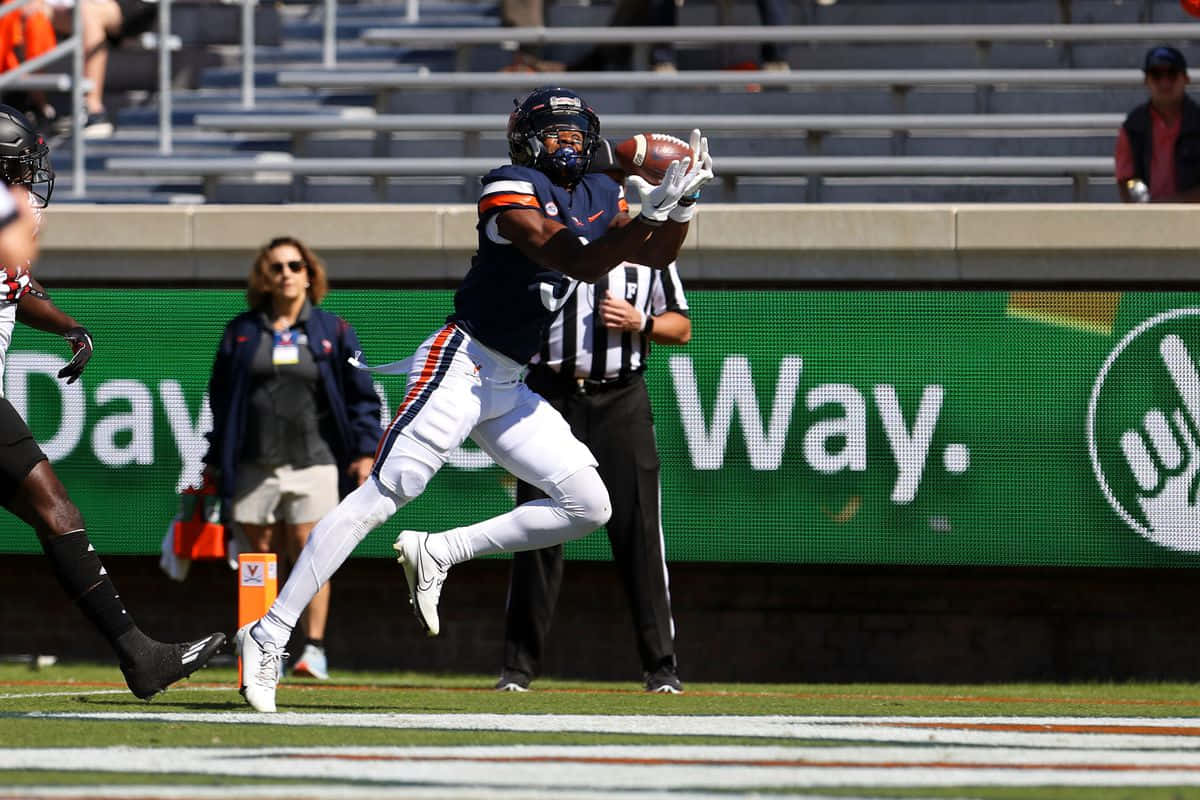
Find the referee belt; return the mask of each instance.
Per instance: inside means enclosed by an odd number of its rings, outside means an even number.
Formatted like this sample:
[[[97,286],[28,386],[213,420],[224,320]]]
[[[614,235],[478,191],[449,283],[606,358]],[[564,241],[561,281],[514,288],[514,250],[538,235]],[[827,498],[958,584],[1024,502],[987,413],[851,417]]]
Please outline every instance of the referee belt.
[[[573,392],[584,395],[597,395],[627,387],[643,379],[642,371],[631,372],[623,376],[600,380],[579,377],[575,378],[563,375],[547,367],[535,365],[530,372],[530,377],[534,378],[536,383],[550,384],[560,390]]]

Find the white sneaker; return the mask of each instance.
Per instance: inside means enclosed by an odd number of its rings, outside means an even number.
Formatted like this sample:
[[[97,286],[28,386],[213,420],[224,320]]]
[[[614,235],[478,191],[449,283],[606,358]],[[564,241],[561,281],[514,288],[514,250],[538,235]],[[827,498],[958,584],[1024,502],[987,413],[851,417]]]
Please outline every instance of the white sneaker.
[[[238,651],[242,661],[242,685],[240,691],[249,705],[259,712],[272,713],[276,711],[275,695],[283,661],[287,655],[280,646],[273,643],[259,643],[250,633],[251,627],[257,623],[253,622],[240,628],[235,636]]]
[[[305,646],[300,658],[294,665],[292,669],[294,675],[310,677],[320,680],[328,680],[327,661],[324,649],[308,642]]]
[[[437,608],[442,587],[448,570],[440,565],[429,552],[427,547],[428,533],[415,531],[403,531],[398,537],[393,547],[399,554],[398,561],[403,568],[410,592],[410,599],[415,615],[430,637],[438,635],[440,628]]]

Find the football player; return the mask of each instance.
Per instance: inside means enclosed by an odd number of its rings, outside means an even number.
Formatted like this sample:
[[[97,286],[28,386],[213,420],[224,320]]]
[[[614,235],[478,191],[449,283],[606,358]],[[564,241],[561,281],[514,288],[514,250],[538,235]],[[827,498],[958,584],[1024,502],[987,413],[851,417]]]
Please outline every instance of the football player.
[[[449,567],[488,553],[538,549],[583,536],[608,521],[610,501],[590,450],[573,436],[562,415],[521,381],[526,364],[539,348],[546,328],[579,281],[594,281],[628,258],[663,269],[675,259],[701,186],[714,177],[705,139],[693,131],[693,156],[672,163],[659,186],[640,185],[642,212],[631,219],[620,187],[605,176],[586,172],[601,133],[598,117],[576,92],[562,88],[541,88],[517,103],[507,126],[511,162],[485,175],[478,205],[478,248],[444,327],[429,337],[409,360],[407,393],[378,446],[371,477],[317,524],[273,607],[262,619],[241,628],[236,636],[243,661],[243,696],[256,711],[274,712],[278,665],[301,611],[364,537],[422,491],[447,458],[469,436],[502,467],[547,495],[487,521],[437,534],[405,530],[394,543],[408,584],[415,615],[430,636],[440,632],[437,603]]]
[[[189,643],[163,643],[150,638],[136,626],[87,537],[84,520],[28,428],[9,401],[0,396],[0,504],[34,529],[62,587],[115,651],[128,686],[135,696],[146,700],[206,664],[222,645],[225,637],[219,632]],[[5,190],[0,207],[0,253],[0,292],[0,375],[16,321],[65,337],[74,352],[71,360],[57,375],[71,383],[79,378],[92,353],[91,334],[69,315],[57,308],[30,274],[41,212],[51,197],[54,179],[46,144],[19,110],[0,104],[0,175],[13,191]]]

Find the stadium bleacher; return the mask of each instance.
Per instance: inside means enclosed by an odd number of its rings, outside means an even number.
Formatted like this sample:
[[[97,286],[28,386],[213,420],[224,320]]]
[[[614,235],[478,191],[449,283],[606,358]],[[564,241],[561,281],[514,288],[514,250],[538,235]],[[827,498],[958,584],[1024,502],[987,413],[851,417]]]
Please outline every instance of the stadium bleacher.
[[[201,35],[202,3],[187,2],[171,13],[191,65],[216,64],[176,74],[170,109],[170,148],[163,149],[156,94],[144,88],[127,95],[112,139],[86,142],[87,202],[335,202],[368,200],[461,202],[473,196],[477,163],[504,161],[503,118],[516,94],[547,82],[563,82],[585,93],[613,135],[660,128],[682,134],[698,120],[712,133],[722,181],[712,198],[740,202],[1116,201],[1109,170],[1115,128],[1125,112],[1145,96],[1137,63],[1148,42],[1168,41],[1184,48],[1200,36],[1200,25],[1168,0],[1118,4],[1088,0],[1052,4],[1022,0],[977,4],[934,1],[793,3],[793,26],[759,28],[752,2],[716,3],[689,3],[681,9],[677,74],[613,71],[555,76],[499,72],[511,59],[512,36],[544,42],[549,56],[569,60],[593,41],[622,33],[603,28],[612,7],[605,3],[550,2],[547,29],[502,30],[496,1],[421,1],[418,22],[410,22],[408,2],[338,3],[335,66],[322,46],[324,5],[319,3],[257,8],[251,102],[246,101],[237,23],[228,6]],[[790,73],[722,70],[749,57],[763,37],[790,42]],[[55,199],[71,199],[71,141],[64,137],[51,142],[61,181]],[[635,42],[652,34],[642,29],[623,36]]]

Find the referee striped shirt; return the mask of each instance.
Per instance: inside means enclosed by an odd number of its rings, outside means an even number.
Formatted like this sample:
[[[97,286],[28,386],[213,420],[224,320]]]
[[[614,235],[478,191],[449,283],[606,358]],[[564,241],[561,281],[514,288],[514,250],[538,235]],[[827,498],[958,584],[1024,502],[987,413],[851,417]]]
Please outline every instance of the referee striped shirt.
[[[688,307],[675,262],[662,271],[629,262],[623,262],[593,284],[580,283],[567,300],[553,322],[539,354],[534,357],[533,363],[542,363],[560,374],[598,381],[624,378],[644,369],[650,343],[649,338],[641,333],[607,328],[598,307],[597,298],[604,298],[606,291],[624,299],[648,317],[671,311],[687,314]]]

